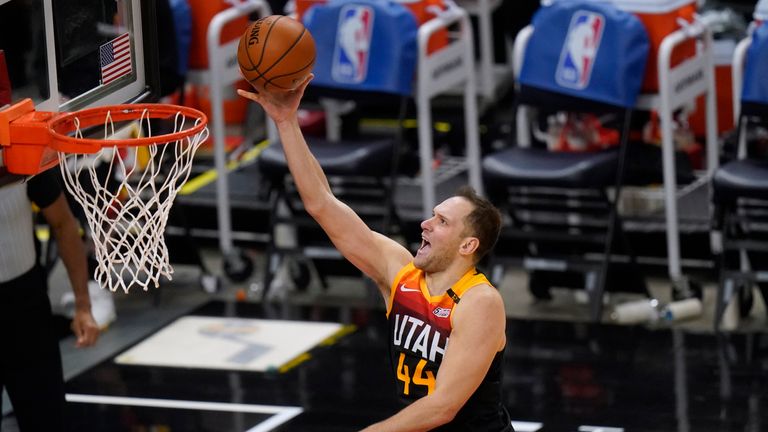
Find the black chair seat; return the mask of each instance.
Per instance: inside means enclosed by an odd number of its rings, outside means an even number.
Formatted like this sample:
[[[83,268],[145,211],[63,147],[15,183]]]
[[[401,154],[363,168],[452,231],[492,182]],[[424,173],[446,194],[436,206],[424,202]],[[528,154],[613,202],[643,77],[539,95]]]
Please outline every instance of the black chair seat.
[[[543,186],[552,187],[583,188],[606,187],[614,184],[618,162],[618,151],[614,149],[598,152],[587,153],[569,152],[552,152],[542,149],[523,148],[515,147],[498,152],[485,157],[483,161],[483,172],[487,184],[492,184],[512,186]]]
[[[365,176],[382,177],[390,174],[394,144],[394,140],[390,139],[371,141],[345,141],[333,142],[317,138],[308,138],[307,140],[313,154],[327,175],[352,176]],[[288,172],[287,164],[281,143],[273,143],[266,147],[261,153],[258,159],[261,171],[264,175],[273,176],[285,176]]]
[[[729,162],[720,167],[715,173],[712,183],[714,191],[714,199],[719,201],[728,200],[734,200],[738,198],[745,198],[768,199],[768,161],[748,160],[738,160]]]

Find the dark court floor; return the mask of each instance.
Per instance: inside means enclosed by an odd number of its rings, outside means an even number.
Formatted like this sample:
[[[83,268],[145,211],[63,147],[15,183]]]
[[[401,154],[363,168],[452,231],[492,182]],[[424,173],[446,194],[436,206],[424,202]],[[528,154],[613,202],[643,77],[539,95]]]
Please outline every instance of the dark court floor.
[[[764,392],[768,362],[768,337],[762,333],[744,333],[725,336],[690,333],[680,329],[649,329],[637,326],[596,325],[559,321],[509,319],[504,381],[505,400],[515,420],[540,424],[540,431],[586,431],[600,425],[606,431],[765,431],[768,403]],[[357,306],[298,306],[286,304],[266,306],[248,302],[231,302],[212,300],[189,312],[194,315],[340,322],[354,325],[357,329],[332,344],[311,349],[309,358],[284,372],[263,373],[119,365],[110,357],[68,380],[70,431],[355,431],[396,411],[386,345],[387,331],[381,309]],[[258,428],[292,407],[302,412],[274,427]]]
[[[195,284],[194,271],[157,291],[114,295],[119,317],[102,336],[98,345],[88,350],[75,350],[71,338],[61,340],[68,394],[68,431],[230,431],[234,432],[299,431],[354,431],[394,413],[397,409],[386,344],[387,333],[383,308],[369,296],[359,281],[335,284],[332,290],[289,293],[287,300],[273,302],[237,301],[231,289],[210,296]],[[506,293],[518,305],[508,309],[507,344],[504,377],[504,398],[519,431],[641,431],[645,432],[692,431],[763,431],[768,420],[768,401],[765,390],[768,362],[768,334],[757,330],[718,335],[698,328],[598,325],[546,313],[548,306],[534,304],[520,294]],[[117,364],[114,358],[178,318],[188,316],[226,317],[335,322],[355,327],[329,344],[318,346],[281,371],[255,372]],[[11,414],[4,419],[3,432],[17,430]],[[518,314],[527,304],[528,316]],[[344,292],[343,299],[333,291]]]

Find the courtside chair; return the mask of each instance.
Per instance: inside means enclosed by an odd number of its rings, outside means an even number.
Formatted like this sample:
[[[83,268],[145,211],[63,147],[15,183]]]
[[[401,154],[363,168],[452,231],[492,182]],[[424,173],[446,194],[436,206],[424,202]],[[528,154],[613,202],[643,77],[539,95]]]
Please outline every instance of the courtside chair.
[[[716,330],[720,328],[728,305],[733,301],[738,301],[737,311],[742,317],[748,315],[752,305],[754,284],[760,288],[764,298],[768,295],[768,211],[768,162],[766,153],[750,146],[748,138],[752,130],[759,126],[768,127],[768,25],[754,26],[752,34],[740,43],[735,52],[733,66],[734,96],[734,111],[737,126],[738,148],[736,158],[721,165],[712,178],[714,214],[714,229],[720,239],[713,246],[720,259],[720,282],[718,288],[714,325]]]
[[[551,151],[544,146],[524,146],[521,142],[484,157],[482,165],[485,189],[490,199],[502,209],[507,217],[500,241],[490,258],[493,268],[512,262],[521,263],[530,275],[529,284],[534,296],[546,298],[536,278],[544,274],[578,275],[588,295],[591,320],[598,321],[602,318],[603,296],[612,255],[619,251],[631,257],[617,209],[624,173],[632,112],[641,88],[649,46],[646,30],[635,16],[602,2],[564,1],[540,8],[532,20],[533,31],[520,32],[515,44],[515,59],[522,59],[517,75],[516,111],[526,110],[527,115],[517,116],[518,120],[531,118],[532,113],[556,112],[587,113],[598,116],[605,126],[613,126],[620,131],[620,144],[603,150],[571,152]],[[615,239],[624,240],[617,249]]]

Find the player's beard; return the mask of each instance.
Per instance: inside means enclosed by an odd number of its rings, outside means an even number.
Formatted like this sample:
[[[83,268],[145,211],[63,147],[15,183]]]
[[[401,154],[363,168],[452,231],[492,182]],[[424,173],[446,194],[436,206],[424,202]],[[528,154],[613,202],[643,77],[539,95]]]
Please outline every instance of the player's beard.
[[[414,266],[419,269],[427,273],[433,273],[442,271],[448,268],[452,260],[452,257],[449,252],[448,248],[442,248],[441,250],[437,250],[430,245],[429,253],[425,255],[421,255],[417,253],[416,257],[414,259]]]

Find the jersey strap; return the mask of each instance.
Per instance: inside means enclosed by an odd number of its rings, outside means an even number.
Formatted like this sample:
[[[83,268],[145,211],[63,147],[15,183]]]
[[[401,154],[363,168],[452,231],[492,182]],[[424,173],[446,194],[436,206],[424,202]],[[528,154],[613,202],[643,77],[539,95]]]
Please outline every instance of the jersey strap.
[[[446,293],[457,305],[460,301],[460,297],[452,290],[454,289],[449,288],[446,292]]]

